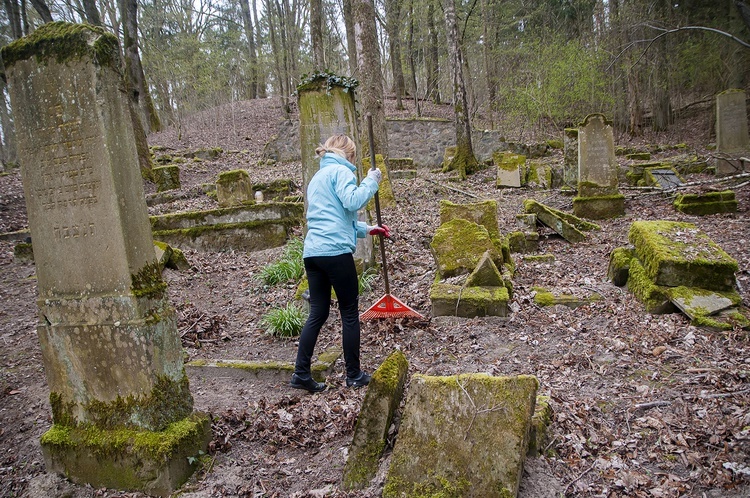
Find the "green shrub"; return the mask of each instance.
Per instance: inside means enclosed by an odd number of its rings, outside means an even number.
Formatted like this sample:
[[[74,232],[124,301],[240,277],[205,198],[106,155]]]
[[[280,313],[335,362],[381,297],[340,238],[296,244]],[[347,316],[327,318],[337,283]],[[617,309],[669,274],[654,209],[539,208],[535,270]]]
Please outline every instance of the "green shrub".
[[[306,313],[294,303],[289,303],[284,307],[273,309],[262,317],[261,323],[268,333],[277,337],[289,338],[299,336],[306,320]]]
[[[300,239],[291,239],[287,244],[281,257],[277,262],[268,265],[263,268],[260,274],[260,278],[266,285],[274,285],[290,281],[298,282],[304,274],[304,266],[302,257],[303,249],[303,241]]]

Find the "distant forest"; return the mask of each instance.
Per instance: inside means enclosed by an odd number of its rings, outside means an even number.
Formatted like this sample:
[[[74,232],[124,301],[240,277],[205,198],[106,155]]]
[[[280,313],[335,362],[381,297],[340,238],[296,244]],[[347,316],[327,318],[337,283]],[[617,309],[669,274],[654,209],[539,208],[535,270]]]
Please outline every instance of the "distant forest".
[[[308,74],[323,71],[359,79],[361,51],[374,51],[384,94],[401,104],[405,98],[452,104],[456,96],[451,64],[461,59],[468,117],[483,128],[510,129],[519,128],[550,133],[578,122],[590,112],[601,112],[612,118],[617,129],[636,135],[646,130],[666,130],[676,117],[698,105],[708,106],[715,94],[729,88],[746,88],[750,71],[750,8],[743,0],[231,0],[2,0],[0,19],[0,46],[10,43],[50,21],[86,22],[104,27],[119,37],[132,97],[141,111],[145,132],[156,131],[198,111],[237,100],[279,97],[287,110],[294,105],[296,85]],[[12,112],[4,82],[0,108],[4,159],[12,155]],[[356,17],[361,10],[373,17],[374,47],[358,38]],[[453,58],[448,12],[454,12],[461,58]]]

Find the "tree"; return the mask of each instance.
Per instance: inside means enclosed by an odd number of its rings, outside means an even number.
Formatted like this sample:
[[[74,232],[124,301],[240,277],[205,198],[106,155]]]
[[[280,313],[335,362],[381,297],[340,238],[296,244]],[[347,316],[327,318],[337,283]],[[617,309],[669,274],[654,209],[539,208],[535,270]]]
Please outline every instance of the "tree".
[[[326,68],[325,62],[323,40],[323,17],[322,0],[310,0],[310,34],[313,59],[313,69],[318,70],[322,70]]]
[[[441,99],[439,85],[439,65],[438,42],[438,33],[434,19],[435,13],[434,0],[428,0],[427,16],[428,44],[426,50],[426,89],[427,97],[432,99],[435,104],[441,104]]]
[[[467,175],[475,171],[479,165],[473,151],[471,136],[471,126],[468,114],[466,91],[463,74],[463,58],[458,36],[458,28],[454,0],[444,0],[444,9],[449,56],[449,62],[452,72],[452,83],[456,136],[456,153],[448,164],[443,167],[447,171],[458,171],[460,179],[465,179]]]
[[[347,50],[349,69],[350,75],[354,75],[357,74],[357,63],[358,59],[353,17],[352,8],[352,0],[343,0],[343,14],[346,32]]]
[[[354,27],[358,59],[357,63],[360,86],[359,100],[361,105],[361,116],[372,114],[374,142],[375,151],[387,158],[388,146],[384,107],[383,102],[384,97],[382,72],[380,54],[375,21],[375,10],[372,0],[353,0],[352,4]],[[363,140],[361,146],[363,157],[368,157],[369,151],[369,144]]]
[[[400,40],[401,22],[401,0],[385,0],[386,30],[388,36],[389,52],[393,77],[393,88],[397,101],[396,107],[400,110],[404,109],[401,96],[405,95],[405,83],[401,58],[401,44]]]
[[[243,24],[247,41],[249,61],[250,65],[250,98],[254,99],[258,97],[258,63],[256,49],[256,44],[250,8],[248,0],[239,0],[242,14]]]

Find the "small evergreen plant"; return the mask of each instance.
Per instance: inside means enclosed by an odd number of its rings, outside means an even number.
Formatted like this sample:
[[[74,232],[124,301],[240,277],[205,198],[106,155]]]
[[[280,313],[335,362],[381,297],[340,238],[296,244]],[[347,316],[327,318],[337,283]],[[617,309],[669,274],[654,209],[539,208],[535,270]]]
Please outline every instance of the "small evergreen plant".
[[[287,244],[281,257],[277,262],[265,266],[260,273],[260,277],[263,282],[268,285],[275,285],[290,281],[298,282],[304,274],[304,266],[302,257],[303,251],[303,243],[302,239],[296,238],[290,240]]]
[[[263,316],[261,323],[269,334],[276,337],[287,338],[295,337],[300,335],[306,319],[306,314],[302,309],[292,302],[283,307],[273,309]]]

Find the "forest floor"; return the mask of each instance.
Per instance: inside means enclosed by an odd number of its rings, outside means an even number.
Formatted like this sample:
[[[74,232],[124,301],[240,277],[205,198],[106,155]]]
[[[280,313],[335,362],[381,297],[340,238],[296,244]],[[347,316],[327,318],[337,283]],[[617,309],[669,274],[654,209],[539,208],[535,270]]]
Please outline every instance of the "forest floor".
[[[439,224],[439,200],[459,203],[497,199],[500,231],[513,231],[524,200],[530,198],[570,212],[573,198],[555,190],[495,189],[493,168],[485,169],[456,184],[440,171],[420,170],[418,179],[392,182],[398,205],[383,214],[394,235],[387,252],[392,293],[428,317],[425,321],[366,322],[362,329],[362,364],[370,372],[396,348],[407,354],[410,374],[449,375],[472,372],[506,375],[532,374],[540,380],[540,394],[550,396],[554,414],[544,455],[527,459],[519,496],[526,498],[566,496],[607,497],[750,496],[750,344],[745,330],[719,332],[693,327],[683,314],[650,315],[625,289],[614,286],[606,277],[610,251],[626,244],[630,223],[644,219],[680,220],[695,223],[739,263],[738,286],[745,305],[750,304],[750,186],[737,187],[738,213],[700,217],[675,212],[669,195],[626,191],[626,216],[597,222],[602,230],[587,233],[586,241],[572,245],[549,231],[541,231],[540,252],[554,254],[554,263],[527,262],[517,254],[511,315],[507,319],[431,317],[428,292],[436,271],[428,245]],[[342,471],[364,390],[346,389],[341,359],[328,379],[329,390],[313,396],[290,389],[284,381],[252,381],[189,375],[196,409],[212,413],[213,439],[205,466],[181,489],[181,497],[375,497],[381,494],[391,448],[387,448],[379,473],[366,491],[346,493],[340,489]],[[37,332],[35,265],[13,259],[13,241],[0,242],[0,496],[141,497],[140,493],[77,486],[45,472],[39,440],[52,421]],[[295,285],[265,286],[258,277],[264,266],[280,257],[283,247],[254,253],[185,251],[193,268],[185,271],[164,270],[171,301],[179,315],[179,329],[188,359],[269,359],[294,362],[296,341],[275,338],[264,332],[260,317],[292,299]],[[240,102],[184,120],[180,130],[171,129],[149,137],[149,143],[173,152],[220,146],[225,152],[215,161],[189,161],[181,165],[182,191],[193,192],[225,170],[246,169],[254,182],[286,178],[302,185],[300,162],[268,165],[260,161],[264,145],[275,132],[281,113],[276,100]],[[631,145],[686,143],[692,152],[707,154],[710,112],[676,125],[671,133],[617,143]],[[13,170],[0,177],[0,233],[27,227],[20,172]],[[536,286],[582,297],[597,293],[604,298],[573,310],[564,306],[540,307],[532,301]],[[149,208],[151,214],[218,207],[213,199],[203,195]],[[316,353],[341,343],[335,309],[320,336]],[[377,279],[373,291],[360,297],[361,312],[382,295],[382,282]],[[446,106],[427,109],[431,115],[451,115]]]

